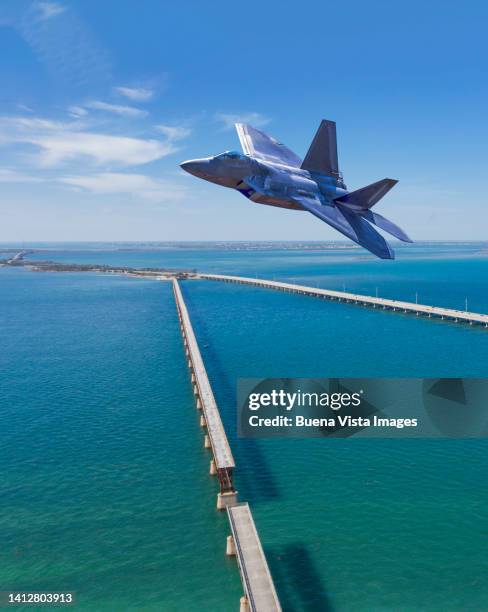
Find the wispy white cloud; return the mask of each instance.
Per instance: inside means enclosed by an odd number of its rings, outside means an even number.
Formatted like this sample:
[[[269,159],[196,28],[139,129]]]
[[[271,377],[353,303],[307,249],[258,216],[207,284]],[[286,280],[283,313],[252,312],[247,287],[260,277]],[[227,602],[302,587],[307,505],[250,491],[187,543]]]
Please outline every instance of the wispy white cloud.
[[[26,104],[20,103],[18,105],[17,103],[17,108],[23,112],[32,113],[34,112],[32,108]]]
[[[54,135],[47,135],[31,138],[30,142],[39,146],[41,150],[39,157],[40,164],[44,166],[53,166],[68,160],[84,157],[88,158],[96,164],[101,165],[113,164],[120,166],[127,166],[144,164],[156,160],[173,152],[175,148],[169,143],[164,143],[154,140],[86,132],[69,132],[64,134]]]
[[[37,2],[33,5],[38,12],[38,18],[42,20],[50,19],[59,15],[65,11],[66,7],[58,3],[52,2]]]
[[[129,194],[135,198],[139,198],[155,202],[160,202],[180,200],[187,196],[186,189],[175,183],[161,179],[157,179],[143,174],[106,172],[89,175],[60,177],[59,181],[63,184],[83,189],[95,194]]]
[[[15,28],[32,50],[40,64],[51,73],[53,80],[62,85],[64,90],[74,86],[85,93],[89,86],[99,87],[111,81],[111,58],[109,54],[71,3],[67,6],[58,2],[25,0],[25,2],[12,2],[8,4],[17,4],[24,7],[18,10],[18,17],[9,21],[9,25]]]
[[[20,172],[16,170],[6,169],[0,169],[0,183],[39,183],[44,182],[44,178],[34,176],[27,173]]]
[[[72,117],[77,118],[85,116],[88,114],[88,111],[84,108],[80,106],[74,105],[75,106],[70,106],[68,110],[69,113]]]
[[[182,126],[175,126],[161,125],[162,124],[155,126],[156,129],[166,136],[169,140],[174,141],[178,141],[186,138],[192,133],[192,129]]]
[[[39,118],[17,117],[0,117],[0,145],[22,143],[33,146],[38,150],[30,155],[32,160],[38,165],[44,167],[53,167],[74,161],[88,163],[100,166],[112,166],[125,167],[144,164],[159,159],[178,150],[170,137],[163,141],[152,138],[140,138],[103,133],[91,131],[79,122],[60,122]]]
[[[118,115],[133,117],[140,117],[147,116],[148,112],[144,110],[135,107],[124,105],[119,105],[108,103],[101,101],[92,101],[85,104],[86,107],[99,110],[117,114]]]
[[[126,201],[156,204],[173,202],[191,199],[192,192],[179,178],[168,175],[164,178],[135,170],[133,168],[162,158],[178,150],[181,140],[189,136],[192,130],[182,125],[154,125],[147,137],[124,135],[101,131],[101,120],[86,112],[85,106],[73,106],[68,109],[74,118],[62,121],[35,116],[0,116],[0,148],[12,163],[0,169],[0,184],[23,184],[42,183],[42,190],[55,186],[79,192],[85,199],[107,196],[122,204]],[[107,126],[113,127],[111,121],[106,121]]]
[[[251,124],[256,127],[260,127],[264,126],[270,122],[269,118],[257,112],[229,113],[224,113],[220,112],[215,114],[215,120],[223,124],[224,129],[233,129],[235,123],[242,123]]]
[[[119,94],[133,101],[142,102],[150,100],[154,94],[154,90],[147,88],[137,88],[120,86],[113,89]]]
[[[44,119],[39,117],[11,116],[0,117],[0,142],[16,141],[16,135],[24,131],[51,130],[58,130],[67,129],[75,125],[49,119]]]

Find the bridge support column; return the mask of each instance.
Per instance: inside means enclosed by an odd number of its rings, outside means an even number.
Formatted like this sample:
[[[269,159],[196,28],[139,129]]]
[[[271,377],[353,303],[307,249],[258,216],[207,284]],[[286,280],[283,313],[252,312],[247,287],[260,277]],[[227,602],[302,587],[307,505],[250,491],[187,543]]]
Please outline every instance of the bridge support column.
[[[202,410],[202,405],[201,401],[199,397],[197,397],[196,404],[197,411],[198,410]]]
[[[231,534],[227,536],[226,547],[226,555],[229,556],[236,556],[236,552],[234,540]]]
[[[250,609],[248,601],[245,595],[240,598],[240,612],[250,612]]]
[[[209,471],[210,475],[217,475],[217,470],[216,466],[215,461],[214,459],[211,459],[210,464],[210,469]]]
[[[235,506],[238,502],[237,491],[229,491],[231,492],[218,493],[217,500],[217,510],[225,510],[229,506]]]
[[[206,422],[205,418],[203,414],[201,414],[200,419],[200,426],[202,427],[206,427]]]
[[[208,435],[205,435],[204,443],[204,447],[208,449],[212,447],[211,446],[210,439]]]

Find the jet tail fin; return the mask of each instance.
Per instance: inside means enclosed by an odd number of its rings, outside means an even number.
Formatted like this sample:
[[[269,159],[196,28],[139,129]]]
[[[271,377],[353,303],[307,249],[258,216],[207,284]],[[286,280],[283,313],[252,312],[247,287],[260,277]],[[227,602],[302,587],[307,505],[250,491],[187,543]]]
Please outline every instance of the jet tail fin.
[[[336,122],[328,120],[322,120],[303,162],[301,168],[307,170],[333,176],[337,178],[340,177],[338,163],[336,128]]]
[[[398,181],[393,179],[386,178],[367,186],[339,197],[334,200],[337,203],[345,205],[353,210],[364,210],[372,208],[386,193],[396,185]]]

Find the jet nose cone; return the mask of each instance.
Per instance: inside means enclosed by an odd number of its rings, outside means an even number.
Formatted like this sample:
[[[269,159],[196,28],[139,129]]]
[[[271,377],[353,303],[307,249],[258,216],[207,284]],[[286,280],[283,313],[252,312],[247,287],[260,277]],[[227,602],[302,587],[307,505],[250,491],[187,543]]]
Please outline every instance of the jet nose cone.
[[[181,163],[180,162],[180,167],[187,172],[193,174],[192,170],[196,169],[196,165],[194,161],[190,160],[189,161],[185,161]]]
[[[201,159],[196,159],[192,160],[185,161],[180,164],[180,167],[187,172],[197,177],[201,176],[205,173],[205,169],[208,164],[207,160]]]

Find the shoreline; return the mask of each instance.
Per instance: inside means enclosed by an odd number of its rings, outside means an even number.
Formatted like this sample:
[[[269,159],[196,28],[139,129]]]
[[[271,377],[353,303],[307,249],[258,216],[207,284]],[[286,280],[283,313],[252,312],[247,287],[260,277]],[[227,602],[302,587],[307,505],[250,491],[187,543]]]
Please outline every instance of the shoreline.
[[[21,252],[11,259],[0,260],[0,267],[25,268],[35,272],[95,272],[100,273],[125,275],[135,277],[145,277],[156,278],[160,280],[166,279],[170,280],[174,278],[181,279],[194,278],[197,274],[196,269],[189,270],[183,269],[151,268],[138,268],[127,266],[119,266],[115,267],[104,264],[81,264],[56,262],[48,260],[28,261],[24,259],[25,253]]]

